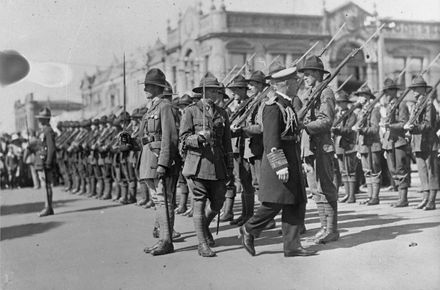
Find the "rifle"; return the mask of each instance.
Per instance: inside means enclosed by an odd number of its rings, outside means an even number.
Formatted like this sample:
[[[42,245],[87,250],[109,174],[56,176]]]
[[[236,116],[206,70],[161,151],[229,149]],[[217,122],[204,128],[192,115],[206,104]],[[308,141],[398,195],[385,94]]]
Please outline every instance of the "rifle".
[[[221,82],[222,83],[223,83],[228,79],[232,72],[236,69],[237,65],[234,65],[234,66],[226,75]]]
[[[314,105],[320,97],[322,92],[348,62],[350,60],[361,50],[365,47],[365,45],[371,41],[380,31],[384,26],[386,24],[382,24],[360,47],[355,49],[350,53],[346,57],[336,68],[333,74],[331,74],[325,79],[320,83],[304,107],[299,113],[299,120],[303,120],[307,113]]]
[[[386,120],[385,118],[385,123],[389,123],[393,121],[393,116],[395,116],[395,113],[396,111],[399,107],[401,103],[405,98],[410,91],[411,90],[408,86],[403,93],[397,98],[395,103],[392,105],[387,113]],[[416,77],[417,77],[421,76],[426,73],[429,69],[437,60],[440,56],[440,52],[423,71],[419,73]]]
[[[254,98],[249,98],[243,106],[232,115],[231,114],[230,120],[231,124],[241,115],[240,119],[236,122],[235,126],[240,126],[247,118],[250,113],[253,112],[254,108],[261,103],[265,96],[266,97],[269,92],[275,90],[270,86],[264,89],[259,95]],[[311,46],[302,56],[294,61],[291,65],[291,68],[295,66],[305,58],[314,48],[319,42],[320,41],[318,41]]]
[[[371,114],[376,105],[380,100],[383,97],[384,93],[382,93],[382,94],[371,102],[366,109],[365,113],[363,115],[360,119],[355,126],[359,128],[363,128],[367,126],[368,121],[369,117]]]
[[[257,54],[253,53],[245,62],[243,65],[233,77],[229,80],[225,86],[225,87],[229,87],[227,86],[230,85],[233,80],[244,70],[248,62],[252,60],[255,56]]]
[[[338,92],[342,90],[342,89],[345,85],[352,77],[354,75],[350,74],[352,75],[348,75],[350,76],[348,77],[347,78],[337,89],[336,92]]]
[[[433,98],[436,88],[440,83],[440,78],[428,93],[425,97],[419,104],[419,105],[415,107],[414,112],[414,113],[410,119],[408,120],[407,125],[415,125],[419,118],[421,114],[424,110],[430,103],[430,102]]]
[[[363,106],[362,105],[362,104],[358,102],[358,103],[355,104],[348,110],[342,115],[340,117],[333,125],[333,127],[337,127],[339,125],[346,119],[357,109]]]
[[[319,55],[317,56],[320,57],[328,50],[328,49],[335,40],[336,38],[345,26],[347,24],[344,22],[334,35],[331,39],[323,49]]]

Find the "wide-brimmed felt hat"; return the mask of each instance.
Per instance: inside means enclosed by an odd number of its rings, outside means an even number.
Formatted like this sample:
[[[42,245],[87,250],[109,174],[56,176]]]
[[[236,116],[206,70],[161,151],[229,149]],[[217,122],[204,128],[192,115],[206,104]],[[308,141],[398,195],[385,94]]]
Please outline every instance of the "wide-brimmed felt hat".
[[[329,74],[327,73],[331,73],[324,69],[324,66],[322,60],[317,56],[313,55],[308,57],[307,57],[302,65],[299,67],[298,72],[303,72],[306,70],[316,70]]]
[[[409,85],[409,88],[414,88],[423,87],[427,89],[429,88],[433,88],[431,86],[427,85],[426,81],[424,80],[422,76],[416,76],[412,81],[411,85]]]
[[[96,118],[92,120],[92,125],[96,125],[95,126],[99,125],[100,121],[98,118]]]
[[[269,85],[266,82],[266,76],[262,71],[258,70],[252,73],[249,79],[246,79],[247,82],[254,82],[261,83],[265,85]]]
[[[342,90],[341,90],[337,92],[336,102],[343,102],[352,103],[353,101],[350,97],[350,96],[346,91]]]
[[[50,119],[51,117],[51,111],[48,107],[44,107],[39,113],[36,117],[38,119]]]
[[[102,117],[101,115],[100,122],[101,124],[105,124],[106,123],[108,118],[106,117],[108,116],[104,115]]]
[[[219,82],[217,79],[212,73],[208,72],[201,80],[199,86],[194,88],[193,87],[193,92],[196,93],[202,94],[203,92],[203,88],[207,89],[208,88],[215,88],[224,90],[224,88]]]
[[[400,88],[395,82],[395,81],[389,78],[386,78],[384,82],[383,91],[388,90],[400,90]]]
[[[355,92],[354,91],[354,95],[358,96],[365,95],[369,96],[371,99],[375,99],[374,93],[373,95],[369,87],[367,86],[365,86],[359,89]]]
[[[122,113],[118,116],[118,120],[119,118],[121,122],[129,122],[131,119],[130,114],[127,112],[120,112]]]
[[[233,79],[231,83],[227,85],[227,88],[248,88],[246,79],[240,74]]]
[[[167,87],[165,74],[159,69],[158,68],[155,68],[151,69],[147,72],[145,77],[144,84],[145,85],[150,84],[148,85],[153,85],[166,88]]]
[[[179,106],[183,106],[185,107],[191,104],[192,103],[192,99],[191,98],[188,94],[185,94],[179,98],[177,104]]]

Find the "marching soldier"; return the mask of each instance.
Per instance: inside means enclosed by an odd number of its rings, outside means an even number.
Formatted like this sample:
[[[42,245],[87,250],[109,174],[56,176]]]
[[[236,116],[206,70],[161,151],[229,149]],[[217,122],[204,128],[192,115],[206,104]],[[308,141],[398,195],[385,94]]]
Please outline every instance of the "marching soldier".
[[[193,89],[195,93],[203,94],[203,98],[198,102],[187,107],[183,116],[180,129],[180,137],[182,152],[182,156],[186,156],[182,173],[186,179],[194,200],[194,210],[193,221],[199,243],[198,248],[198,254],[204,257],[212,257],[216,255],[211,249],[215,242],[209,229],[210,223],[222,208],[225,197],[227,179],[232,175],[233,163],[230,126],[228,116],[224,109],[215,104],[224,94],[224,88],[211,73],[207,73],[201,81],[200,86]],[[210,206],[205,210],[207,200],[211,201]]]
[[[409,180],[408,143],[405,137],[405,132],[403,127],[407,122],[409,118],[409,110],[404,100],[395,108],[397,100],[397,92],[400,88],[390,79],[385,80],[383,90],[388,101],[385,120],[380,125],[385,131],[382,137],[382,147],[385,151],[388,167],[395,184],[398,188],[399,192],[399,200],[391,205],[393,207],[404,207],[408,206],[408,201],[407,197],[409,184]]]
[[[334,146],[331,136],[331,128],[333,124],[335,115],[335,99],[333,91],[327,87],[322,92],[317,101],[309,111],[304,115],[304,108],[299,112],[300,120],[303,120],[302,128],[304,128],[302,140],[303,154],[308,172],[307,176],[308,184],[314,187],[312,191],[314,199],[317,205],[321,225],[321,229],[315,236],[315,243],[324,243],[339,240],[339,233],[337,229],[337,207],[338,193],[333,182],[334,166],[333,162]],[[322,61],[317,56],[311,56],[306,59],[304,66],[297,71],[304,73],[304,78],[305,84],[308,89],[305,93],[305,98],[307,101],[323,80],[323,76],[329,72],[325,70]]]
[[[435,201],[437,192],[440,187],[440,175],[439,164],[436,158],[439,142],[436,132],[436,112],[431,100],[426,100],[428,91],[432,87],[427,85],[424,79],[420,76],[415,78],[410,86],[417,100],[415,107],[411,112],[410,122],[414,118],[414,122],[405,124],[404,129],[408,131],[412,134],[411,145],[413,151],[416,157],[417,165],[422,187],[423,197],[422,201],[415,207],[418,209],[431,210],[435,209]],[[428,102],[423,108],[423,102]],[[415,114],[419,115],[417,119]]]
[[[348,94],[342,90],[338,92],[338,96],[336,99],[336,104],[339,109],[336,120],[341,124],[331,129],[335,137],[335,149],[339,167],[341,174],[341,179],[344,185],[345,195],[341,201],[341,202],[354,203],[356,202],[355,194],[357,157],[356,156],[356,132],[351,129],[355,124],[357,120],[356,115],[353,111],[342,120],[340,120],[341,116],[350,111],[348,106],[351,101]]]
[[[262,114],[263,136],[264,152],[261,167],[259,198],[262,204],[255,213],[239,230],[242,237],[242,243],[250,255],[255,256],[254,240],[282,209],[282,224],[284,257],[313,255],[317,252],[302,248],[300,240],[300,230],[304,222],[306,198],[305,190],[302,183],[301,164],[299,149],[298,136],[294,133],[297,131],[291,97],[286,96],[288,75],[276,77],[271,76],[271,83],[278,92],[269,92],[269,99],[263,104]]]
[[[253,208],[255,191],[252,185],[252,178],[249,160],[244,158],[244,154],[245,146],[249,146],[249,138],[240,127],[236,127],[233,123],[231,126],[232,141],[231,139],[234,159],[234,168],[233,177],[228,181],[226,194],[225,211],[223,215],[221,216],[220,221],[232,221],[231,224],[236,224],[240,226],[248,220],[253,214]],[[237,75],[227,87],[231,92],[232,96],[238,104],[237,111],[244,110],[248,107],[250,99],[247,94],[248,85],[246,79],[241,75]],[[241,188],[242,211],[240,217],[233,221],[233,206],[237,188]]]
[[[92,142],[100,135],[99,126],[99,119],[93,119],[91,126],[91,131],[88,137],[81,145],[84,151],[86,168],[87,172],[87,179],[88,187],[87,196],[92,196],[96,195],[96,180],[94,175],[93,164],[93,151],[91,150]]]
[[[107,121],[107,116],[103,115],[99,120],[98,130],[100,133],[91,141],[90,146],[91,151],[89,159],[93,169],[93,174],[96,181],[96,185],[95,186],[96,190],[90,193],[89,197],[98,198],[102,196],[104,190],[104,186],[102,173],[100,164],[99,163],[100,157],[99,150],[98,142],[99,144],[101,138],[109,131],[108,127],[106,127]]]
[[[53,170],[55,166],[55,153],[56,149],[55,144],[55,133],[50,125],[51,112],[49,108],[43,108],[36,117],[42,127],[41,133],[39,135],[40,140],[35,160],[35,166],[41,183],[44,187],[46,191],[46,199],[45,208],[40,212],[39,216],[42,217],[54,214],[52,202],[53,200],[52,184],[53,180]]]
[[[112,184],[113,180],[112,171],[112,156],[110,153],[110,145],[114,139],[116,133],[117,127],[113,124],[116,118],[114,114],[110,114],[107,119],[107,129],[106,134],[102,136],[98,142],[98,149],[99,155],[98,164],[100,168],[103,181],[103,191],[100,192],[102,195],[96,197],[103,200],[112,199]]]
[[[379,125],[381,117],[380,114],[380,106],[370,103],[371,100],[376,98],[375,97],[367,86],[353,93],[358,97],[358,103],[362,105],[362,109],[358,113],[360,117],[353,129],[358,132],[357,149],[361,157],[361,162],[367,187],[367,200],[362,202],[362,204],[371,205],[377,205],[380,201],[379,197],[381,177],[381,166],[382,146],[380,140]]]
[[[141,128],[143,149],[140,161],[139,175],[140,179],[146,179],[146,183],[155,200],[156,208],[156,219],[160,228],[160,241],[152,247],[147,248],[143,251],[151,253],[153,256],[168,254],[174,251],[172,240],[172,235],[174,219],[174,188],[175,184],[174,161],[177,156],[178,146],[178,138],[176,124],[172,105],[170,101],[161,96],[167,86],[164,73],[159,69],[152,69],[147,72],[144,84],[144,90],[148,99],[152,99],[152,104],[143,118]]]

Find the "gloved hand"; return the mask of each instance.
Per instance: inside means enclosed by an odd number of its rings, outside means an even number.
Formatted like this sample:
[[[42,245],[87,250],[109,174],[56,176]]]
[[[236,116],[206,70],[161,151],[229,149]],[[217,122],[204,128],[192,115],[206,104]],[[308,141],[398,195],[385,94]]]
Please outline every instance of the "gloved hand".
[[[156,172],[157,173],[157,177],[160,179],[164,177],[165,177],[167,169],[166,167],[159,165],[158,166]]]
[[[289,171],[287,167],[282,169],[281,169],[276,172],[276,173],[278,177],[278,179],[284,183],[286,183],[288,181],[289,177]]]

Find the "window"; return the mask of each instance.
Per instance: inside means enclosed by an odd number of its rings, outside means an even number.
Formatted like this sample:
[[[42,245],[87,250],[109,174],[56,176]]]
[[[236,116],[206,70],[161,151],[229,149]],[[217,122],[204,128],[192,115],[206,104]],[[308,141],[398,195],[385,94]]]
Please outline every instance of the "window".
[[[242,67],[246,60],[246,53],[231,53],[231,68],[235,66],[236,64],[237,68],[238,68]]]

